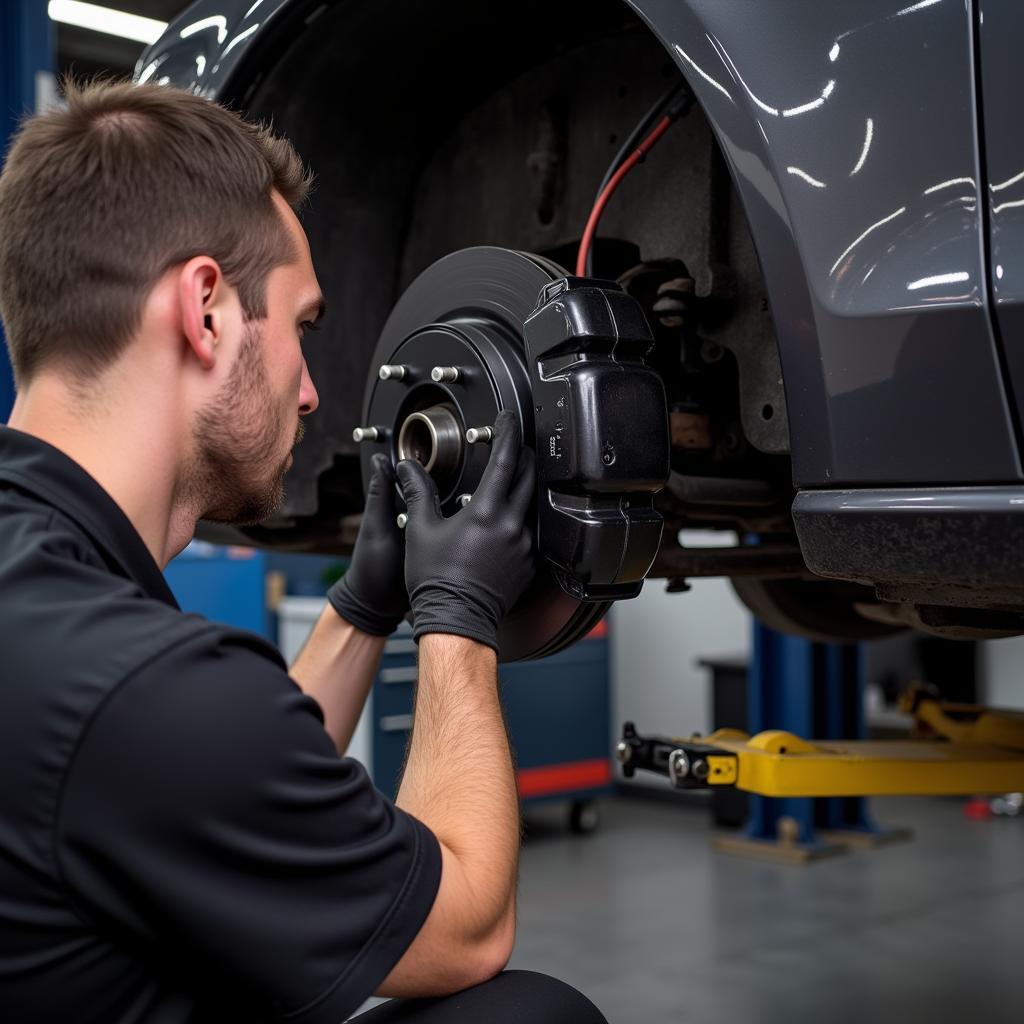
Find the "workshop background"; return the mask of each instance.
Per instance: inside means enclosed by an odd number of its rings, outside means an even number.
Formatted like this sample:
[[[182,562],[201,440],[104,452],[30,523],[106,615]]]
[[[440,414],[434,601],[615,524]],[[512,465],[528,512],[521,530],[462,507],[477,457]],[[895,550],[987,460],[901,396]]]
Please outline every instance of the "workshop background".
[[[639,599],[620,603],[590,636],[556,658],[502,668],[511,733],[517,749],[526,823],[518,945],[511,965],[554,973],[587,993],[613,1022],[638,1020],[705,1021],[1019,1020],[1024,1009],[1017,946],[1024,917],[1024,824],[1019,793],[993,799],[933,798],[854,801],[829,809],[804,801],[751,800],[738,793],[680,792],[664,777],[642,771],[625,780],[612,756],[625,721],[644,733],[687,735],[723,726],[755,728],[778,664],[803,665],[803,690],[771,696],[787,724],[843,714],[841,728],[882,736],[905,732],[911,719],[895,705],[899,692],[916,679],[937,685],[945,698],[1024,709],[1024,638],[969,644],[908,635],[834,652],[826,667],[810,666],[810,643],[785,641],[756,626],[725,580],[704,579],[684,595],[666,594],[662,581],[649,581]],[[57,0],[7,0],[0,8],[0,106],[6,138],[23,112],[58,102],[57,75],[131,74],[142,48],[182,6],[177,0],[121,0],[120,12]],[[345,568],[344,560],[219,547],[196,541],[167,569],[182,606],[263,634],[293,657],[323,605],[324,590]],[[389,641],[377,686],[352,748],[384,791],[393,792],[409,724],[416,649],[405,629]],[[715,849],[715,835],[789,840],[791,848],[836,853],[822,823],[866,838],[836,855],[816,859],[732,856]],[[7,369],[0,373],[0,413],[8,411],[14,392]],[[691,533],[686,545],[721,543],[719,535]]]

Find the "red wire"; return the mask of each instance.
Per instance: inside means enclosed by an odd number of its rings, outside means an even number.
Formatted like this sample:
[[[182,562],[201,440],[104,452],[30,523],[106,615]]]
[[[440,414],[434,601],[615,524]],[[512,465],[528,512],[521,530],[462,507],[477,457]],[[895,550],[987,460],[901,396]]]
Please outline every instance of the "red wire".
[[[666,114],[616,171],[596,201],[588,219],[582,238],[578,255],[576,269],[576,276],[586,276],[587,257],[594,240],[599,220],[607,203],[623,179],[636,164],[642,161],[650,150],[673,123],[673,117]]]

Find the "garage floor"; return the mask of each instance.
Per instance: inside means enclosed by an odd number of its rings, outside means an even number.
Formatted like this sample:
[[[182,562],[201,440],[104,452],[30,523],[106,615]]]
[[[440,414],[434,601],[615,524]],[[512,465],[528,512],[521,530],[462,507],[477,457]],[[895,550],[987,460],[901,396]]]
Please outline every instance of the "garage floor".
[[[872,851],[860,851],[803,867],[756,862],[712,853],[709,815],[703,808],[627,798],[605,800],[598,832],[579,838],[566,832],[564,806],[550,804],[527,813],[528,838],[522,857],[519,938],[511,966],[555,974],[587,993],[613,1024],[672,1022],[756,1024],[983,1021],[993,1024],[1024,1020],[1024,978],[1020,966],[1024,923],[1024,819],[967,822],[959,800],[877,800],[871,806],[881,824],[914,828],[915,841]]]

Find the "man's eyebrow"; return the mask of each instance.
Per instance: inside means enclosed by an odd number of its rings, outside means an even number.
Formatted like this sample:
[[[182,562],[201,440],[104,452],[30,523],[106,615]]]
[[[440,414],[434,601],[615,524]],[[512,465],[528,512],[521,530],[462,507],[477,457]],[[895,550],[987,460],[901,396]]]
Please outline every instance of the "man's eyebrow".
[[[315,323],[324,317],[327,309],[325,300],[322,295],[303,306],[298,315],[301,321],[311,321]]]

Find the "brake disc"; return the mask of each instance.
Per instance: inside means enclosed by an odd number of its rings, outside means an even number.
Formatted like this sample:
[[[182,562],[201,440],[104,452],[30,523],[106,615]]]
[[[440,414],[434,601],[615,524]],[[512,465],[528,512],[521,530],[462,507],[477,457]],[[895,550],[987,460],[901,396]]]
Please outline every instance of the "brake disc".
[[[422,273],[399,299],[383,330],[374,355],[364,401],[364,427],[358,429],[364,485],[368,482],[372,454],[383,450],[393,459],[416,458],[437,483],[443,515],[455,515],[470,502],[488,461],[491,432],[498,412],[507,408],[517,414],[525,442],[538,453],[538,500],[536,507],[538,566],[535,580],[499,628],[500,660],[509,661],[551,655],[583,637],[601,618],[615,598],[635,596],[657,550],[661,524],[651,498],[668,476],[668,416],[660,378],[643,361],[653,342],[639,307],[615,284],[567,277],[564,270],[541,257],[497,248],[474,248],[447,255]]]

